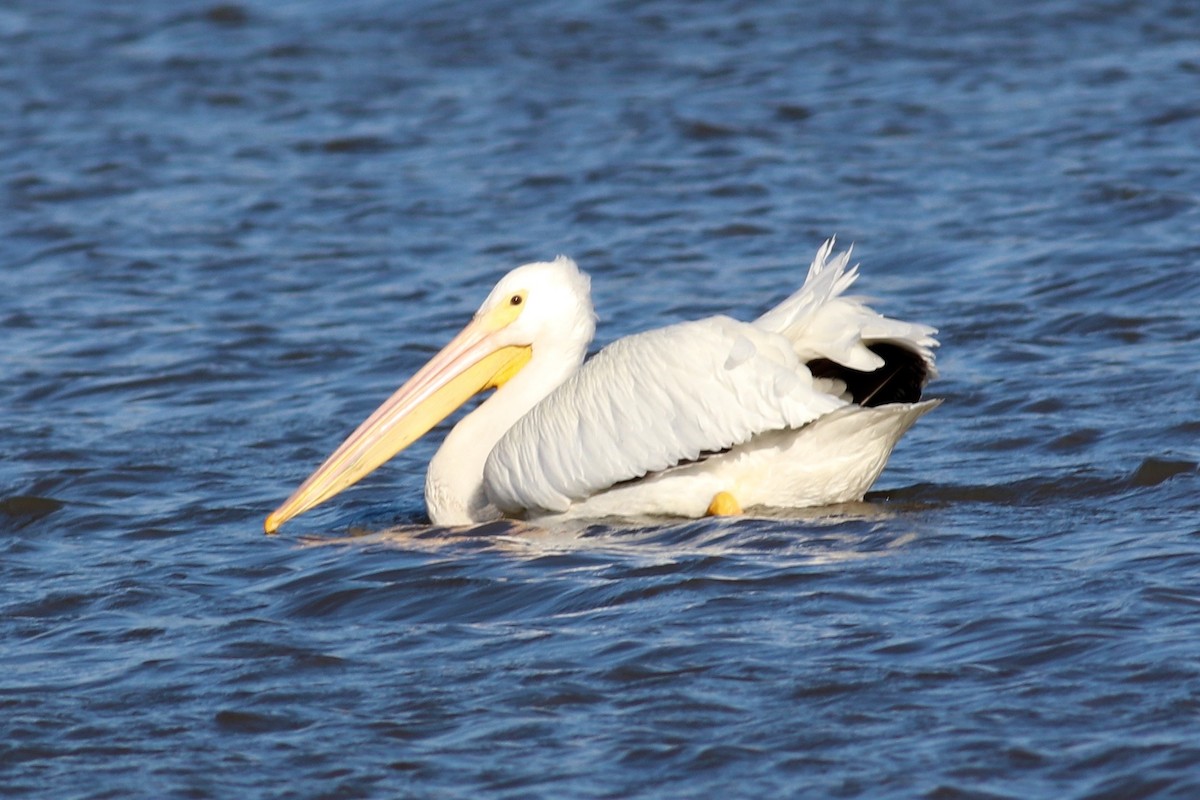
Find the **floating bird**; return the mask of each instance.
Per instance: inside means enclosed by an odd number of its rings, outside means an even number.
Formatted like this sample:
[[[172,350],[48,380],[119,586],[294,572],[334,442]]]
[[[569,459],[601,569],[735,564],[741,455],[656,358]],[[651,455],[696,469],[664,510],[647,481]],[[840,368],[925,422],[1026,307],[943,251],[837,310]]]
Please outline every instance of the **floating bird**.
[[[677,516],[738,513],[750,507],[800,508],[860,500],[882,470],[895,444],[917,419],[941,401],[920,401],[924,385],[935,375],[933,327],[886,318],[845,293],[858,276],[847,251],[832,259],[832,238],[819,249],[802,288],[751,323],[720,316],[671,325],[618,339],[584,362],[596,326],[588,277],[567,257],[518,267],[500,279],[465,329],[374,412],[265,522],[267,532],[349,487],[416,440],[472,396],[493,387],[495,392],[454,426],[429,464],[424,495],[431,521],[440,525],[473,524],[506,516],[530,519]]]

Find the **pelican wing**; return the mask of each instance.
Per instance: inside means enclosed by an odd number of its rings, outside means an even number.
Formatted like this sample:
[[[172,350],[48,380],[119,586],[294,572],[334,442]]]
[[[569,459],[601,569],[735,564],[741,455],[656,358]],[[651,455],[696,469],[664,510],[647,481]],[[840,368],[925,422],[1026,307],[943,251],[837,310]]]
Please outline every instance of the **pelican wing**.
[[[799,427],[843,405],[847,401],[819,390],[786,336],[723,316],[665,327],[618,340],[602,350],[522,418],[500,440],[486,461],[483,480],[490,500],[504,512],[534,509],[563,513],[574,502],[620,483],[738,445],[765,431]]]
[[[799,358],[806,363],[814,359],[823,358],[857,371],[871,371],[883,366],[883,360],[868,347],[873,343],[894,343],[915,354],[924,366],[926,379],[931,379],[937,375],[932,349],[937,346],[935,328],[883,316],[866,305],[865,298],[844,295],[858,278],[857,266],[850,266],[851,248],[834,257],[835,238],[824,243],[811,264],[807,277],[801,288],[755,321],[756,326],[782,334],[792,341]]]

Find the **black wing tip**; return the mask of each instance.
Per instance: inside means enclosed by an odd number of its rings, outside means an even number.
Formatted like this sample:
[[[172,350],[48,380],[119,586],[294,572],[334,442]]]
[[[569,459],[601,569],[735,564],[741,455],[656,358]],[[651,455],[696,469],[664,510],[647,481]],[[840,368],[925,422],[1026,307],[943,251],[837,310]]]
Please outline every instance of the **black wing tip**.
[[[921,399],[924,386],[930,377],[930,366],[920,354],[913,350],[893,342],[877,342],[867,345],[868,349],[884,360],[883,366],[871,371],[861,371],[852,369],[827,359],[815,359],[806,364],[815,378],[831,378],[843,381],[851,395],[854,403],[866,407],[874,407],[896,403],[915,403]]]

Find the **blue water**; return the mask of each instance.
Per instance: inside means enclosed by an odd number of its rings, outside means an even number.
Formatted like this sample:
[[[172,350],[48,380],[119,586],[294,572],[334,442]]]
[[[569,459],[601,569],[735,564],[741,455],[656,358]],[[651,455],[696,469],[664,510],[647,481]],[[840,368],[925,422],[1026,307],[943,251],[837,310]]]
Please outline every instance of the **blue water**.
[[[1196,798],[1200,793],[1200,13],[1194,2],[1082,3],[603,2],[108,2],[9,0],[0,17],[0,795],[57,798],[561,797]],[[721,311],[749,319],[795,288],[820,240],[836,232],[862,263],[861,287],[886,313],[939,326],[942,405],[907,436],[866,503],[786,517],[538,530],[507,524],[452,531],[426,525],[420,490],[435,434],[356,488],[267,539],[261,521],[355,425],[463,323],[497,277],[514,265],[566,252],[592,274],[602,343],[642,328]]]

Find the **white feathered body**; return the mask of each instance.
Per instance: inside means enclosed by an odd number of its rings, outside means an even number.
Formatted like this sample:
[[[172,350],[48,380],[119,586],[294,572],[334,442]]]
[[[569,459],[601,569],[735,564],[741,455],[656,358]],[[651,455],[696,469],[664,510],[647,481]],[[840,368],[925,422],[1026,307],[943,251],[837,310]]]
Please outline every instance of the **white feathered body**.
[[[702,516],[716,492],[730,492],[742,506],[804,507],[860,500],[882,470],[897,440],[938,401],[895,403],[866,408],[855,403],[842,380],[815,377],[807,364],[818,359],[864,373],[881,368],[885,361],[868,345],[883,343],[897,344],[923,361],[926,378],[934,375],[933,328],[882,317],[858,299],[843,294],[857,276],[846,253],[830,261],[832,240],[818,254],[801,289],[753,323],[721,316],[678,324],[627,337],[610,344],[566,378],[500,435],[482,467],[471,522],[500,515],[588,517],[659,515]],[[436,487],[426,494],[434,522],[465,522],[456,511],[437,509]]]
[[[923,387],[935,373],[933,328],[883,317],[846,292],[857,276],[847,253],[832,259],[832,239],[819,250],[801,289],[752,323],[721,316],[678,324],[617,340],[583,363],[596,326],[588,279],[569,258],[520,265],[502,277],[464,328],[361,423],[263,523],[267,533],[346,489],[412,443],[477,392],[497,390],[449,431],[426,473],[425,498],[431,521],[445,525],[478,523],[505,515],[528,518],[675,515],[691,517],[763,506],[804,507],[859,500],[878,476],[900,436],[937,402],[921,402]]]
[[[768,432],[715,457],[623,484],[575,502],[562,511],[534,511],[533,517],[593,518],[643,516],[702,517],[717,492],[730,492],[743,507],[806,508],[861,500],[884,468],[893,447],[917,419],[940,402],[932,401],[867,408],[850,407],[833,412],[802,428]]]

